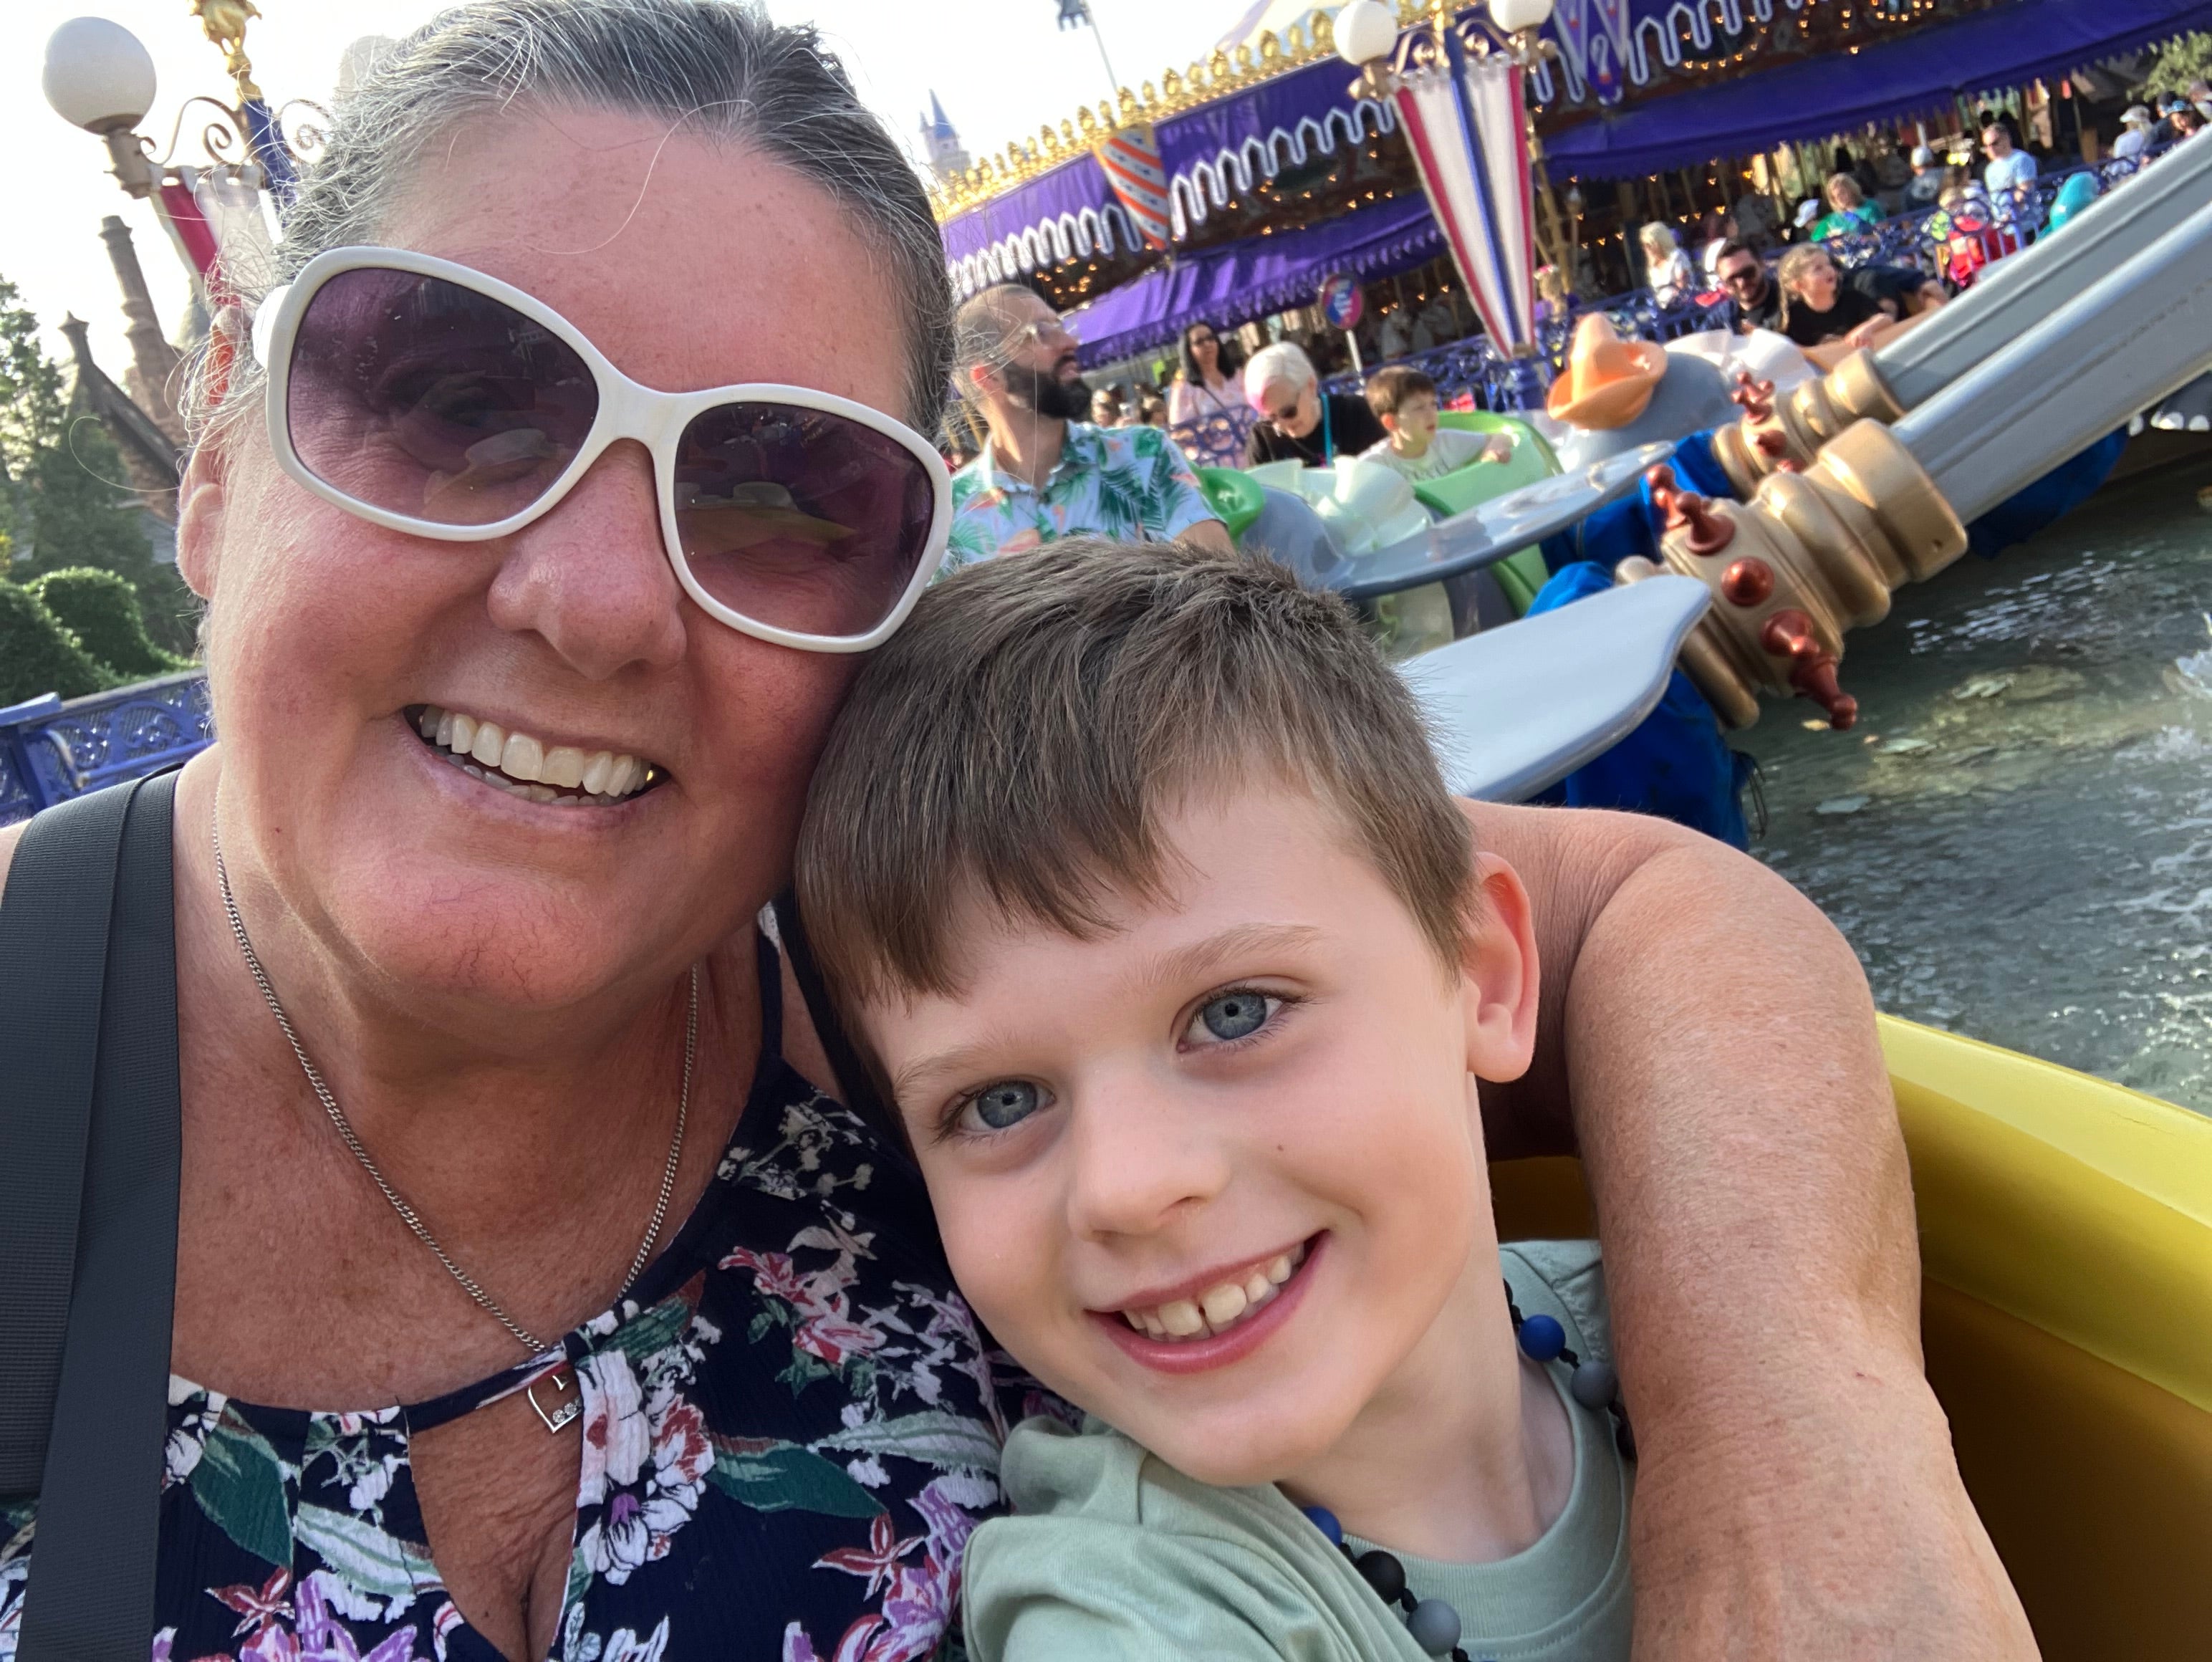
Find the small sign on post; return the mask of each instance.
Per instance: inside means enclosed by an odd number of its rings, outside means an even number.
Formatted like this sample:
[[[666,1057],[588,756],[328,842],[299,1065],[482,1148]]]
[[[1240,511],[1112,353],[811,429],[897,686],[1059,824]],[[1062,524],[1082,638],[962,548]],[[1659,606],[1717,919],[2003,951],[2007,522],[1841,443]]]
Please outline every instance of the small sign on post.
[[[1364,295],[1357,277],[1347,272],[1336,272],[1324,277],[1318,289],[1317,304],[1326,322],[1344,331],[1355,372],[1364,374],[1355,330],[1364,313]]]

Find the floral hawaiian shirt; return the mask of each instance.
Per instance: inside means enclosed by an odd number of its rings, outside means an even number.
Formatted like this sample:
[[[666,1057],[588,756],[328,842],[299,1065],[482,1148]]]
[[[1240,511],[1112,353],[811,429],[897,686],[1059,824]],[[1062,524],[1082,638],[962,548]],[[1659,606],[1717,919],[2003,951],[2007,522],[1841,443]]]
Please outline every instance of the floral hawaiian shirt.
[[[583,1442],[574,1533],[555,1662],[899,1662],[959,1654],[953,1628],[963,1547],[977,1520],[996,1506],[998,1452],[1010,1420],[1053,1407],[993,1348],[951,1283],[918,1174],[865,1122],[815,1090],[780,1059],[772,958],[763,975],[768,1020],[763,1058],[736,1134],[706,1195],[672,1244],[620,1304],[566,1336],[562,1348],[581,1388]],[[455,1608],[432,1561],[408,1457],[411,1436],[542,1376],[544,1359],[433,1403],[350,1414],[258,1407],[179,1379],[171,1384],[152,1662],[497,1662],[498,1654]],[[35,1505],[0,1508],[0,1662],[14,1662],[30,1563]]]
[[[995,469],[991,445],[952,478],[953,521],[945,565],[947,571],[1000,554],[1024,552],[1063,537],[1090,533],[1130,540],[1170,540],[1200,521],[1219,519],[1186,457],[1163,429],[1147,426],[1108,429],[1070,422],[1059,462],[1041,490]]]

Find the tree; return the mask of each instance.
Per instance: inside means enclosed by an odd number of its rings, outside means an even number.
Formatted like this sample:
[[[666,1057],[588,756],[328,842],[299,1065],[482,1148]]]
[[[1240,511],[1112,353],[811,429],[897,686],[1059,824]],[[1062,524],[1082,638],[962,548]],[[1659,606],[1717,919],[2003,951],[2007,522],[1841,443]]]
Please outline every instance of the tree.
[[[173,569],[152,559],[137,500],[113,443],[96,417],[71,413],[63,368],[46,355],[37,337],[37,321],[13,284],[0,277],[0,575],[19,583],[62,569],[91,567],[113,572],[131,585],[155,640],[167,648],[190,647],[191,626],[179,618],[181,584]]]
[[[88,655],[76,637],[33,593],[0,578],[0,708],[51,693],[67,698],[100,691],[115,683],[116,676]]]
[[[2155,52],[2143,84],[2133,89],[2136,96],[2151,96],[2172,94],[2185,95],[2190,86],[2197,81],[2212,81],[2212,34],[2196,31],[2177,37],[2161,46]]]
[[[87,655],[125,681],[164,675],[188,667],[184,661],[156,646],[148,635],[139,596],[119,574],[93,568],[66,568],[46,573],[24,587],[72,634]]]

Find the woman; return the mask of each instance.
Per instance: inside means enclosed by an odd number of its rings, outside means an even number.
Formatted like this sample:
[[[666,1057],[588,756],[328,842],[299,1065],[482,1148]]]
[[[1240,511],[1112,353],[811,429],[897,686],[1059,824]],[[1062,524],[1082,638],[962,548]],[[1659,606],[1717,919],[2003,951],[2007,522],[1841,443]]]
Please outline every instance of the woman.
[[[1697,292],[1696,271],[1687,253],[1680,247],[1673,228],[1654,221],[1643,225],[1638,237],[1644,258],[1647,282],[1660,307],[1669,309],[1687,302]]]
[[[1339,456],[1357,455],[1389,437],[1364,399],[1348,394],[1322,394],[1317,371],[1302,347],[1285,340],[1261,349],[1244,368],[1243,390],[1259,419],[1249,433],[1244,459],[1247,467],[1288,459],[1310,467],[1330,467]]]
[[[1865,232],[1884,217],[1879,205],[1867,199],[1858,181],[1850,174],[1838,172],[1827,180],[1824,192],[1832,211],[1813,226],[1809,237],[1815,241]]]
[[[919,181],[811,34],[698,0],[478,0],[418,32],[351,96],[290,215],[263,348],[289,379],[272,431],[266,382],[229,320],[199,392],[211,409],[182,490],[181,567],[207,601],[207,665],[222,740],[176,776],[173,827],[183,1172],[154,1656],[605,1662],[928,1656],[948,1629],[965,1532],[994,1498],[995,1439],[1030,1397],[1001,1373],[945,1274],[917,1182],[894,1143],[814,1087],[830,1075],[756,916],[783,885],[810,772],[855,660],[843,647],[887,631],[938,557],[945,483],[930,454],[951,362],[944,257]],[[1501,1154],[1566,1149],[1568,1073],[1617,1265],[1622,1368],[1646,1452],[1637,1519],[1650,1655],[1706,1656],[1700,1634],[1759,1631],[1771,1654],[1840,1659],[1878,1625],[1891,1656],[1989,1655],[2014,1606],[1950,1464],[1942,1414],[1918,1379],[1915,1258],[1901,1147],[1854,959],[1814,910],[1749,861],[1675,828],[1600,815],[1480,807],[1477,835],[1523,871],[1544,921],[1547,1046],[1530,1085],[1484,1105]],[[41,1618],[35,1501],[8,1502],[0,1531],[0,1662]],[[647,387],[712,388],[647,451]],[[1821,1111],[1776,1104],[1774,1062],[1796,1051]],[[1850,1621],[1804,1587],[1850,1586]]]
[[[1212,325],[1200,320],[1185,326],[1180,343],[1181,369],[1168,390],[1167,424],[1186,454],[1197,466],[1233,468],[1243,466],[1247,441],[1256,416],[1244,400],[1237,378],[1243,358],[1233,344],[1225,344]]]

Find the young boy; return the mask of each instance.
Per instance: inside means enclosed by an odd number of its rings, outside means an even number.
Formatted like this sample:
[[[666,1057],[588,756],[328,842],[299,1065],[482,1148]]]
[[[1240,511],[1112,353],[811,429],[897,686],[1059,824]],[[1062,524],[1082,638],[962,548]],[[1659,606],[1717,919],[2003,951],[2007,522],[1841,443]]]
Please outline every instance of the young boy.
[[[1477,1081],[1515,1078],[1530,1058],[1539,979],[1525,892],[1503,861],[1472,856],[1468,824],[1443,788],[1413,703],[1344,606],[1266,563],[1082,538],[939,584],[860,673],[818,769],[800,840],[796,883],[821,967],[923,1169],[953,1272],[979,1318],[1023,1366],[1090,1415],[1080,1430],[1041,1417],[1012,1432],[1001,1470],[1012,1514],[981,1525],[966,1556],[965,1638],[978,1662],[1052,1659],[1626,1659],[1628,1471],[1594,1243],[1498,1245],[1489,1201]]]
[[[1479,462],[1502,462],[1512,457],[1514,441],[1504,433],[1484,435],[1456,429],[1438,429],[1436,383],[1428,374],[1407,366],[1392,366],[1381,370],[1366,383],[1365,397],[1389,437],[1361,454],[1366,458],[1382,461],[1410,479],[1422,482]]]

